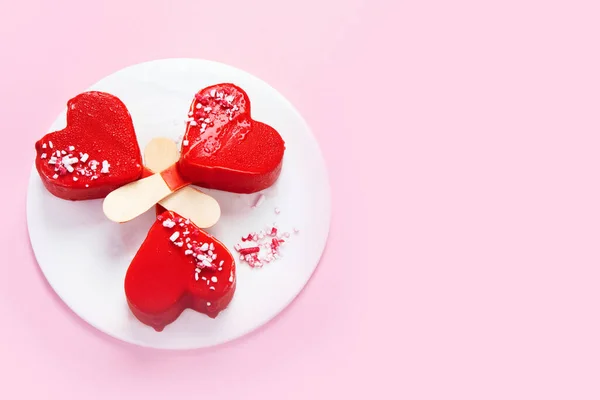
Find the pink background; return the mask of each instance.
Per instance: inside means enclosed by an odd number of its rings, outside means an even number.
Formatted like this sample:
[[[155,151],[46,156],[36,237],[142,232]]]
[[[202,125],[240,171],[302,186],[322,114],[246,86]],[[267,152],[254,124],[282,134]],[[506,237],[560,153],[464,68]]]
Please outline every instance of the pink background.
[[[600,399],[599,247],[600,235],[600,26],[598,1],[525,1],[259,0],[154,2],[150,1],[37,1],[0,3],[3,130],[2,179],[13,193],[0,200],[5,211],[0,244],[4,254],[0,284],[0,399],[18,399],[30,394],[42,399],[176,399],[187,394],[199,398],[238,399],[388,398],[398,399]],[[132,63],[167,57],[200,57],[232,64],[265,79],[291,100],[303,114],[319,139],[331,174],[334,214],[327,251],[313,279],[297,301],[272,323],[245,338],[209,350],[180,353],[146,350],[117,342],[93,330],[68,310],[46,284],[30,250],[25,221],[26,182],[34,156],[33,145],[63,108],[68,99],[102,77]]]

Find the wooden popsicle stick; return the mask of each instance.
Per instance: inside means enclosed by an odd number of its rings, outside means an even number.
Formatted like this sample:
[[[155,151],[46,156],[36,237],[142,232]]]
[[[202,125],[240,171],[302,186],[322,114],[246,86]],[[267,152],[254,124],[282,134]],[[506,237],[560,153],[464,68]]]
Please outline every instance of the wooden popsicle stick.
[[[144,149],[144,163],[147,168],[154,173],[159,173],[165,170],[178,161],[179,157],[179,153],[176,142],[168,138],[163,138],[159,137],[151,140]]]
[[[115,222],[127,222],[147,211],[160,201],[172,193],[171,189],[164,180],[160,174],[155,174],[140,180],[132,182],[113,191],[104,199],[103,206],[103,211],[107,218]]]
[[[221,213],[219,204],[214,198],[206,194],[195,188],[187,186],[168,196],[159,203],[168,210],[173,211],[182,216],[189,219],[200,228],[207,228],[216,224],[220,217]]]
[[[196,225],[201,228],[207,228],[214,225],[219,220],[221,212],[218,202],[212,197],[195,188],[186,186],[168,196],[158,203],[165,208],[191,220]],[[154,138],[147,146],[144,151],[145,166],[154,173],[159,173],[173,165],[178,160],[179,156],[176,143],[170,139],[166,138]]]

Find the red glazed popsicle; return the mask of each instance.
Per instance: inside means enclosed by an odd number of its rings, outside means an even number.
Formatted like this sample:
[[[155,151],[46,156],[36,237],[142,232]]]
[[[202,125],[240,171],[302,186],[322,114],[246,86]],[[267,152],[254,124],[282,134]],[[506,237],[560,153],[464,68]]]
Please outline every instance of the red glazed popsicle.
[[[82,200],[102,198],[114,190],[141,177],[143,172],[141,154],[130,115],[124,104],[116,97],[107,93],[93,91],[80,94],[67,103],[67,125],[65,129],[47,134],[35,144],[37,154],[35,165],[44,185],[50,193],[60,198],[70,200]]]
[[[183,141],[181,158],[178,164],[179,171],[184,179],[202,187],[240,193],[250,193],[262,190],[272,185],[280,174],[285,147],[284,142],[278,132],[270,126],[252,119],[250,101],[247,94],[240,88],[230,83],[224,83],[205,88],[196,94],[190,108],[190,118]]]
[[[125,280],[125,291],[130,309],[137,319],[161,332],[165,326],[176,320],[185,309],[189,308],[214,318],[229,304],[234,294],[236,284],[235,263],[232,255],[223,244],[174,212],[166,211],[157,217],[146,238],[129,266]]]

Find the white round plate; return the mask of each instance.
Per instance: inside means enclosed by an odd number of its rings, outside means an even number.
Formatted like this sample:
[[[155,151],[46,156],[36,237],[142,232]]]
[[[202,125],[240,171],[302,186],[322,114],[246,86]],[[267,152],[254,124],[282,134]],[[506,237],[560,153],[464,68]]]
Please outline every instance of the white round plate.
[[[123,341],[149,347],[169,349],[191,349],[217,345],[242,336],[265,324],[279,313],[298,295],[316,268],[325,246],[330,224],[330,191],[325,164],[318,145],[304,120],[292,105],[272,87],[248,73],[220,63],[190,59],[166,59],[135,65],[108,76],[92,86],[90,90],[104,91],[117,96],[126,104],[132,117],[141,149],[154,137],[167,136],[177,140],[183,133],[189,105],[198,89],[224,81],[237,84],[247,92],[251,101],[253,118],[273,126],[282,136],[286,144],[282,173],[274,186],[262,192],[267,198],[258,208],[251,208],[259,194],[243,195],[211,190],[205,190],[219,201],[223,214],[217,225],[207,231],[220,240],[235,254],[233,247],[242,236],[274,223],[281,229],[293,233],[282,249],[282,258],[260,269],[252,269],[245,263],[237,262],[238,285],[231,305],[214,320],[188,309],[174,322],[159,333],[135,319],[128,308],[124,291],[124,279],[128,266],[154,220],[153,210],[126,224],[111,223],[102,213],[102,200],[72,202],[56,198],[46,191],[34,167],[30,178],[27,201],[28,228],[33,249],[40,267],[53,289],[74,312],[97,329]],[[64,128],[66,121],[66,108],[50,128],[49,132]]]

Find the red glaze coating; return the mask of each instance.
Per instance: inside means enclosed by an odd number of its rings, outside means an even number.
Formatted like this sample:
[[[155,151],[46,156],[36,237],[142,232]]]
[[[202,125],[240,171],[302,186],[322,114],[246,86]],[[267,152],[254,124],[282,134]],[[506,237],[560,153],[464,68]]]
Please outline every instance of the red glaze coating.
[[[226,83],[208,87],[197,93],[189,109],[195,121],[187,123],[187,127],[182,148],[182,155],[178,165],[181,175],[191,182],[202,187],[240,193],[250,193],[262,190],[270,186],[276,181],[280,174],[285,147],[283,140],[277,131],[266,124],[252,120],[250,110],[250,101],[246,93],[240,88],[232,84]]]
[[[83,93],[70,100],[67,105],[67,127],[60,131],[49,133],[36,143],[36,167],[43,183],[49,192],[58,197],[69,200],[82,200],[102,198],[117,188],[140,178],[143,170],[141,154],[130,115],[124,104],[116,97],[107,93],[91,91]],[[70,172],[62,162],[64,156],[79,160],[69,166],[74,170]],[[104,174],[102,164],[105,160],[110,165]],[[57,158],[56,151],[66,151]],[[87,159],[82,155],[87,154]]]
[[[176,164],[175,164],[160,173],[163,179],[172,192],[174,192],[180,189],[185,186],[189,185],[189,182],[180,175],[179,170]]]
[[[165,326],[175,321],[184,309],[189,308],[214,318],[230,303],[236,287],[235,262],[233,257],[224,245],[197,227],[191,222],[185,223],[185,219],[173,212],[166,211],[158,217],[131,263],[125,277],[125,291],[129,306],[134,315],[143,323],[148,325],[161,332]],[[207,257],[209,253],[201,248],[204,243],[212,244],[217,258],[201,268],[196,281],[197,263],[203,264],[193,255],[184,253],[188,248],[187,244],[191,244],[192,250]],[[166,221],[175,222],[173,227],[165,226]],[[175,232],[181,233],[175,240],[170,239]],[[180,247],[176,244],[180,242],[184,244]]]

